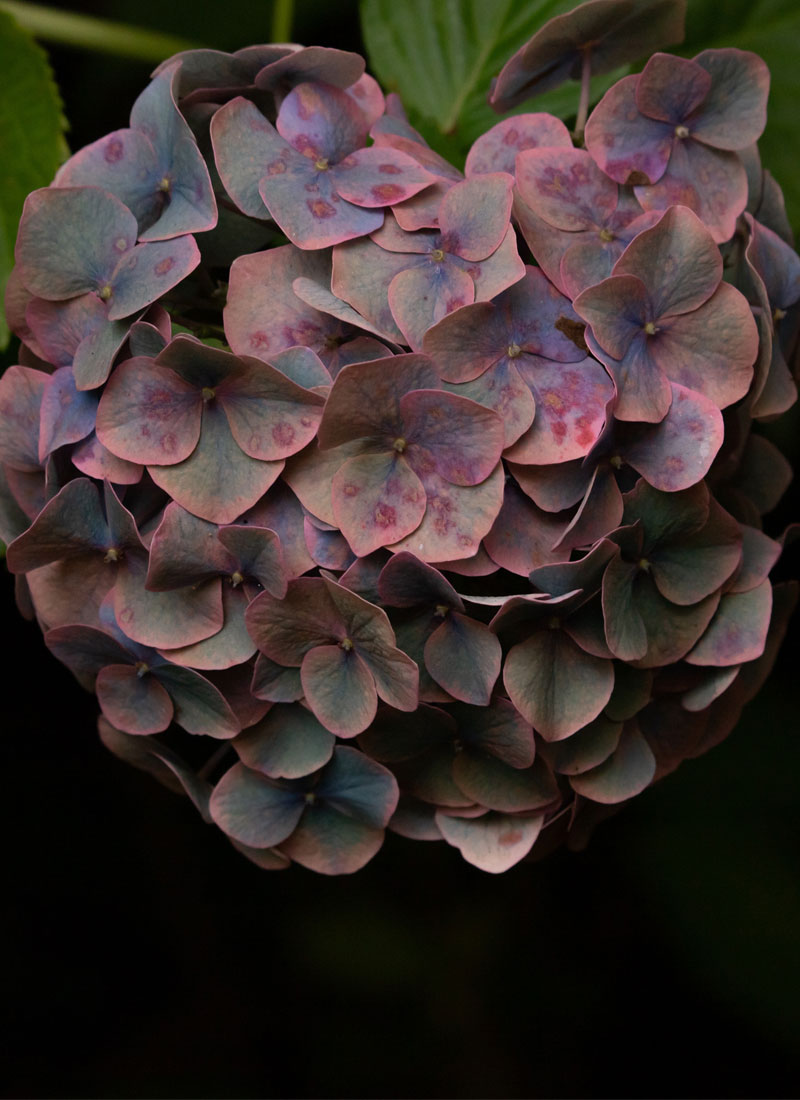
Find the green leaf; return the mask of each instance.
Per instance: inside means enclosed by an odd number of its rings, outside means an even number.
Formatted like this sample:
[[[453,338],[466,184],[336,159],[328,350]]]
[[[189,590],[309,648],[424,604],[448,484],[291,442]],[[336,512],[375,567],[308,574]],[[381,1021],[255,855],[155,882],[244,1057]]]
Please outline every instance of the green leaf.
[[[796,231],[800,231],[800,175],[797,171],[797,143],[798,139],[797,104],[800,100],[800,67],[797,63],[797,44],[800,39],[800,9],[794,0],[734,0],[721,9],[717,0],[692,0],[688,7],[687,40],[681,50],[688,57],[705,48],[731,46],[755,52],[767,63],[772,75],[767,128],[759,143],[763,165],[774,175],[784,192],[790,221]]]
[[[501,119],[486,102],[491,80],[509,59],[549,18],[577,6],[569,0],[438,0],[361,0],[361,16],[363,33],[371,68],[388,89],[399,93],[414,125],[442,154],[462,163],[472,141]],[[576,114],[579,85],[571,82],[523,105],[516,111],[547,111],[564,118]],[[595,101],[626,69],[593,79],[591,101]]]
[[[0,10],[0,71],[4,75],[0,84],[0,148],[4,152],[0,161],[0,292],[4,293],[7,279],[13,264],[13,249],[23,202],[29,192],[50,183],[58,166],[69,153],[63,134],[66,128],[59,95],[46,55],[26,32],[21,29],[9,15]],[[5,348],[10,338],[4,318],[0,314],[0,348]]]

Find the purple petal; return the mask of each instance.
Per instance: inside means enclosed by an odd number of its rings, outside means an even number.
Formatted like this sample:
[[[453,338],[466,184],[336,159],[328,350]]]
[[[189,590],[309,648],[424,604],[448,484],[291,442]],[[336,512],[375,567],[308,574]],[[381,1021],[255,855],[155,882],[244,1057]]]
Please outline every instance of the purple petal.
[[[716,403],[700,394],[673,383],[671,408],[661,422],[646,429],[633,441],[620,448],[625,460],[655,488],[665,491],[679,491],[690,487],[705,477],[722,444],[724,436],[724,423]]]
[[[547,629],[538,631],[525,641],[513,647],[507,656],[504,669],[504,683],[511,700],[520,712],[547,741],[557,741],[569,736],[595,718],[603,709],[610,698],[614,680],[614,669],[611,661],[592,656],[580,649],[562,629]]]
[[[400,400],[400,409],[409,446],[408,461],[421,475],[432,459],[433,470],[452,483],[459,485],[476,485],[489,476],[499,460],[504,444],[504,434],[502,422],[497,414],[468,399],[439,390],[419,389],[404,395]]]
[[[546,148],[524,152],[518,157],[516,169],[517,187],[522,200],[540,217],[556,228],[569,231],[585,230],[603,225],[615,211],[618,203],[618,188],[596,165],[587,151],[578,149]]]
[[[350,241],[335,247],[333,255],[332,290],[334,295],[347,302],[376,329],[395,342],[404,343],[404,337],[394,320],[388,301],[388,289],[394,277],[412,263],[424,262],[421,257],[415,257],[412,261],[405,255],[388,251],[368,239]]]
[[[522,151],[542,147],[556,147],[572,149],[572,141],[566,126],[560,119],[545,113],[518,114],[501,121],[479,137],[473,144],[467,157],[465,171],[469,175],[504,172],[514,175],[516,155]]]
[[[43,445],[48,442],[47,423],[40,444],[40,419],[42,404],[50,382],[50,376],[41,371],[14,365],[7,369],[0,379],[0,461],[22,471],[33,472],[41,469],[40,453]]]
[[[391,545],[417,529],[425,512],[425,494],[422,483],[407,462],[393,451],[386,454],[362,454],[349,459],[340,469],[334,478],[332,492],[334,512],[338,524],[353,550],[360,557],[380,547]]]
[[[491,873],[500,873],[509,869],[526,856],[534,845],[544,821],[544,816],[531,817],[515,816],[493,813],[473,819],[448,816],[440,809],[435,816],[436,823],[447,843],[459,849],[464,859],[481,870]]]
[[[113,725],[127,733],[144,735],[156,733],[166,729],[173,717],[173,705],[166,690],[152,675],[141,675],[135,666],[127,665],[110,665],[100,671],[96,683],[96,691],[103,714]]]
[[[618,747],[611,757],[597,767],[580,775],[571,777],[570,782],[576,792],[591,801],[606,804],[617,804],[642,792],[651,782],[655,773],[656,762],[650,747],[634,725],[624,728]]]
[[[723,281],[707,302],[693,312],[662,320],[659,333],[650,342],[649,349],[653,361],[672,381],[702,393],[723,409],[741,398],[748,392],[753,376],[753,367],[758,351],[758,331],[750,308],[742,293]]]
[[[271,163],[276,162],[285,145],[273,127],[251,101],[238,96],[216,112],[211,123],[211,136],[217,169],[227,192],[241,211],[251,217],[265,219],[269,214],[259,191],[259,184]]]
[[[310,307],[293,292],[293,281],[301,277],[321,282],[330,282],[330,257],[328,253],[303,251],[290,244],[257,253],[238,257],[231,266],[227,302],[223,314],[226,337],[236,355],[251,355],[269,362],[273,355],[289,347],[305,345],[319,352],[336,329],[329,317]]]
[[[259,723],[243,732],[234,742],[234,746],[243,763],[254,770],[262,772],[269,777],[293,779],[305,777],[328,763],[333,753],[335,739],[308,710],[297,704],[279,705],[273,707]]]
[[[97,438],[93,431],[72,453],[71,460],[74,466],[88,477],[100,480],[105,480],[118,485],[136,484],[141,480],[144,470],[143,465],[128,462],[113,455]]]
[[[541,510],[511,482],[506,485],[502,508],[492,528],[485,538],[484,545],[491,558],[501,567],[526,578],[532,570],[546,564],[564,559],[564,552],[553,549],[564,532],[565,521]]]
[[[296,384],[269,364],[244,361],[244,367],[221,383],[217,391],[217,398],[227,417],[231,433],[243,452],[253,458],[271,461],[284,458],[300,450],[315,437],[324,402],[322,397]]]
[[[693,115],[706,99],[712,83],[709,73],[694,61],[662,53],[656,53],[648,61],[640,75],[635,90],[635,100],[638,110],[647,117],[676,126],[683,123]]]
[[[256,503],[279,475],[283,466],[282,461],[268,462],[251,458],[242,451],[232,436],[224,411],[214,401],[205,406],[199,442],[188,458],[173,465],[149,465],[148,469],[154,482],[187,510],[214,523],[231,523]]]
[[[220,780],[211,797],[209,809],[214,822],[228,835],[245,844],[258,848],[267,848],[282,842],[293,832],[303,813],[306,804],[300,791],[286,789],[272,782],[260,773],[252,770],[240,763],[234,765]]]
[[[337,164],[350,153],[365,145],[370,122],[358,106],[357,102],[340,89],[327,84],[306,82],[295,86],[282,102],[276,124],[277,131],[291,146],[305,157],[311,159],[324,158]]]
[[[734,592],[723,595],[718,608],[702,638],[686,657],[687,663],[695,665],[724,667],[754,660],[761,656],[764,651],[772,610],[772,588],[768,579],[764,579],[758,586],[745,592]]]
[[[424,647],[424,660],[430,675],[455,698],[480,707],[488,705],[492,691],[500,671],[502,655],[499,639],[482,623],[476,622],[458,611],[449,611],[441,624],[429,637]]]
[[[101,443],[117,456],[130,462],[170,464],[180,462],[192,453],[200,436],[203,401],[198,389],[167,367],[156,365],[151,359],[128,359],[115,370],[102,396],[97,413],[97,433]]]
[[[38,296],[51,300],[63,300],[91,291],[99,291],[110,282],[120,259],[133,250],[138,232],[135,217],[119,200],[107,192],[95,187],[47,188],[32,192],[26,200],[16,245],[16,259],[20,275],[28,289]]]
[[[222,600],[224,616],[222,627],[214,634],[197,642],[175,648],[159,648],[161,655],[174,664],[205,671],[229,669],[244,664],[257,650],[246,628],[244,614],[247,604],[247,597],[243,591],[226,584],[222,586]]]
[[[83,339],[107,323],[107,310],[99,298],[93,293],[88,293],[67,301],[55,303],[39,298],[34,298],[27,307],[26,318],[40,348],[49,362],[58,367],[71,366],[77,350]]]
[[[62,367],[53,374],[48,381],[42,397],[39,449],[40,458],[43,462],[51,452],[66,444],[80,441],[92,432],[94,428],[97,407],[97,396],[76,389],[72,370],[68,367]],[[0,381],[0,417],[2,414],[2,381]]]
[[[504,478],[500,463],[493,472],[481,485],[465,487],[450,484],[433,472],[422,475],[427,501],[425,516],[415,531],[392,547],[395,551],[407,550],[426,562],[447,562],[469,557],[477,553],[481,541],[489,531],[502,505]]]
[[[310,160],[286,145],[278,158],[269,163],[259,186],[260,193],[273,218],[290,240],[300,248],[319,249],[369,234],[379,228],[383,221],[383,210],[368,210],[350,203],[340,197],[336,189],[336,180],[333,172],[316,167],[316,162]]]
[[[359,364],[352,364],[340,372],[330,392],[318,433],[319,448],[328,449],[354,439],[368,439],[385,440],[389,448],[402,431],[401,403],[404,395],[414,390],[435,389],[438,384],[438,377],[431,361],[427,356],[412,353]]]
[[[625,76],[608,90],[589,117],[585,130],[585,145],[593,159],[607,176],[621,184],[650,184],[660,179],[666,169],[676,139],[673,125],[646,117],[636,107],[636,89],[640,76]]]
[[[282,852],[301,865],[318,873],[331,875],[350,874],[359,870],[374,857],[383,843],[384,833],[382,829],[378,829],[337,812],[323,803],[309,809],[290,838],[281,844]]]
[[[688,138],[677,142],[672,152],[667,170],[653,186],[635,186],[636,198],[645,210],[664,210],[676,205],[688,207],[697,214],[717,243],[724,243],[734,234],[737,217],[745,210],[747,199],[746,172],[739,158],[734,154],[710,148]]]
[[[473,301],[475,296],[475,285],[471,277],[459,267],[446,261],[437,263],[434,259],[427,263],[402,270],[392,279],[388,291],[388,299],[392,314],[402,332],[406,342],[414,349],[421,348],[426,330],[449,313]]]
[[[222,694],[208,679],[190,669],[166,664],[154,666],[154,674],[167,689],[175,707],[174,720],[188,732],[220,739],[230,739],[240,732],[241,724]]]
[[[506,357],[474,380],[457,385],[446,384],[446,389],[459,396],[463,396],[495,412],[501,419],[504,431],[503,448],[509,448],[531,427],[535,413],[535,405],[530,389],[525,385],[512,361]]]
[[[710,74],[710,91],[697,118],[692,122],[691,133],[694,138],[718,149],[741,150],[758,140],[764,130],[770,78],[769,71],[763,60],[754,53],[733,48],[704,50],[692,60]]]
[[[509,451],[507,457],[512,461],[525,464],[544,465],[564,462],[587,454],[604,428],[606,416],[606,406],[614,391],[613,383],[601,365],[589,357],[578,363],[561,364],[534,356],[521,356],[516,361],[520,375],[533,394],[536,407],[533,425]]]
[[[110,289],[108,318],[112,321],[128,317],[151,304],[179,283],[196,268],[200,261],[200,253],[192,236],[182,236],[173,240],[148,242],[138,245],[125,254],[115,268],[106,284]]]
[[[373,146],[369,148],[358,149],[336,164],[331,170],[335,191],[343,198],[361,207],[382,207],[406,200],[434,182],[434,178],[412,158],[396,150]]]
[[[648,289],[654,319],[668,315],[688,312],[701,306],[715,291],[722,277],[722,258],[711,234],[699,218],[685,206],[674,206],[667,210],[655,225],[641,233],[631,242],[615,265],[613,275],[626,275],[638,277]]]
[[[467,179],[453,186],[444,197],[439,212],[439,225],[443,239],[443,247],[471,263],[483,260],[496,250],[506,234],[511,213],[513,178],[504,172],[496,172]]]
[[[377,708],[377,694],[373,677],[361,657],[353,651],[347,652],[339,645],[323,645],[310,650],[304,658],[301,668],[301,678],[307,703],[320,722],[332,733],[346,737],[354,736],[366,729],[374,718]]]

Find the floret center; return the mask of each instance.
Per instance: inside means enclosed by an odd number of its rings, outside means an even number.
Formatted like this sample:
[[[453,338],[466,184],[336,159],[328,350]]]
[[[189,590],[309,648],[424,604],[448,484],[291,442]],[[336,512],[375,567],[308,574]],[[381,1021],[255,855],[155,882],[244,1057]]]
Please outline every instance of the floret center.
[[[554,616],[547,619],[547,625],[548,629],[555,630],[561,628],[561,621],[559,617]]]
[[[119,561],[122,555],[122,551],[114,547],[108,548],[104,556],[104,563],[115,563]]]
[[[159,182],[157,186],[157,190],[164,193],[169,193],[171,189],[171,180],[165,176]]]
[[[434,613],[435,617],[442,618],[442,619],[446,617],[450,609],[448,605],[440,604],[436,605]]]
[[[437,248],[432,250],[430,254],[432,261],[436,263],[440,263],[444,261],[445,256],[444,252],[441,248]]]
[[[618,455],[613,455],[609,460],[610,465],[615,469],[620,470],[623,464],[623,460],[622,457]]]
[[[649,573],[651,568],[651,563],[644,557],[639,560],[638,565],[639,569],[644,572]]]
[[[690,132],[688,128],[684,125],[680,124],[675,127],[674,133],[676,137],[680,139],[684,139],[688,137]]]
[[[644,331],[648,336],[652,336],[656,334],[658,330],[654,322],[650,321],[644,325]]]
[[[315,803],[316,799],[316,795],[314,791],[310,791],[305,793],[305,800],[306,804],[311,805]]]
[[[99,296],[102,301],[107,301],[111,298],[113,293],[112,288],[109,284],[105,284],[99,291]]]
[[[399,437],[394,440],[393,444],[393,448],[398,454],[402,454],[406,451],[407,447],[407,443],[406,439],[402,437]]]
[[[327,158],[323,157],[320,157],[315,160],[314,165],[315,169],[319,171],[325,171],[329,169],[329,162]]]
[[[348,637],[343,638],[339,644],[342,649],[346,652],[352,651],[354,647],[354,642]]]
[[[232,573],[230,577],[231,586],[235,588],[243,583],[244,577],[241,572],[237,570]]]
[[[519,345],[514,342],[509,345],[507,349],[507,354],[509,358],[515,358],[520,356],[522,350]]]
[[[142,678],[150,670],[148,664],[143,661],[138,661],[135,666],[137,677]]]
[[[779,307],[775,307],[773,311],[773,321],[776,323],[782,320],[786,317],[786,311]]]
[[[212,388],[208,387],[203,387],[201,393],[203,401],[207,403],[214,399],[216,395],[216,391]]]
[[[606,242],[610,242],[615,240],[615,235],[608,229],[604,227],[600,229],[599,234],[598,234],[601,241]]]

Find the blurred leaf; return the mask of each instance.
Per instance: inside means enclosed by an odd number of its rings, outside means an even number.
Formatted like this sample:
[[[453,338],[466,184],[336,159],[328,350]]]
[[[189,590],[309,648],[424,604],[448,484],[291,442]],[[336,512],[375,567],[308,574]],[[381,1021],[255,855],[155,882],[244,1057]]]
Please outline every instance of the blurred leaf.
[[[35,36],[55,43],[151,63],[158,63],[180,51],[198,46],[199,42],[156,30],[59,9],[23,0],[1,0],[0,9],[12,16],[20,26]]]
[[[3,75],[0,85],[0,148],[4,152],[0,164],[0,292],[4,293],[7,279],[13,263],[13,252],[19,218],[26,195],[32,190],[49,184],[57,168],[69,152],[63,134],[66,127],[59,95],[46,55],[26,32],[8,15],[0,10],[0,71]],[[10,332],[0,312],[0,348],[6,348]]]
[[[491,81],[511,56],[550,18],[576,6],[572,0],[505,0],[403,0],[361,0],[362,29],[372,70],[389,90],[398,91],[414,123],[440,152],[461,162],[473,141],[501,118],[486,103]],[[578,83],[570,83],[527,102],[517,111],[547,111],[565,118],[575,114],[578,97]],[[625,69],[592,81],[592,102],[596,100]]]
[[[795,0],[730,0],[722,9],[717,0],[690,0],[688,9],[687,38],[681,52],[689,56],[705,48],[730,46],[753,51],[763,58],[772,73],[767,129],[759,143],[763,165],[771,171],[784,191],[790,220],[796,231],[800,231],[800,175],[797,171],[798,114],[797,105],[800,100],[800,69],[798,65],[797,48],[800,37],[800,9]]]

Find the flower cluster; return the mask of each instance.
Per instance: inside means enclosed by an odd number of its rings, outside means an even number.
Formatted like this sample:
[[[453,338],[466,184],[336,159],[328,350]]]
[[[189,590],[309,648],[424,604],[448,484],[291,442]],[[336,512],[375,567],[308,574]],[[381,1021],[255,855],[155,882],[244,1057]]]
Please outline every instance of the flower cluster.
[[[37,617],[49,648],[99,700],[101,738],[112,751],[182,792],[256,864],[278,869],[293,861],[323,873],[354,872],[378,851],[386,828],[416,840],[445,840],[476,866],[496,873],[565,839],[577,845],[598,817],[723,738],[766,676],[793,603],[793,586],[772,586],[768,576],[782,549],[761,524],[788,483],[787,463],[752,423],[785,412],[797,395],[788,360],[797,334],[800,271],[778,187],[761,166],[755,144],[764,126],[769,73],[757,56],[735,49],[706,50],[691,61],[659,52],[607,91],[576,137],[554,116],[525,112],[505,118],[475,142],[462,173],[431,150],[354,54],[315,47],[259,46],[233,54],[195,50],[165,62],[132,108],[130,125],[77,152],[24,207],[6,305],[21,355],[0,381],[0,528],[23,613]],[[677,0],[661,0],[637,23],[630,0],[594,0],[544,28],[501,72],[491,96],[500,111],[594,62],[600,72],[676,39]]]

